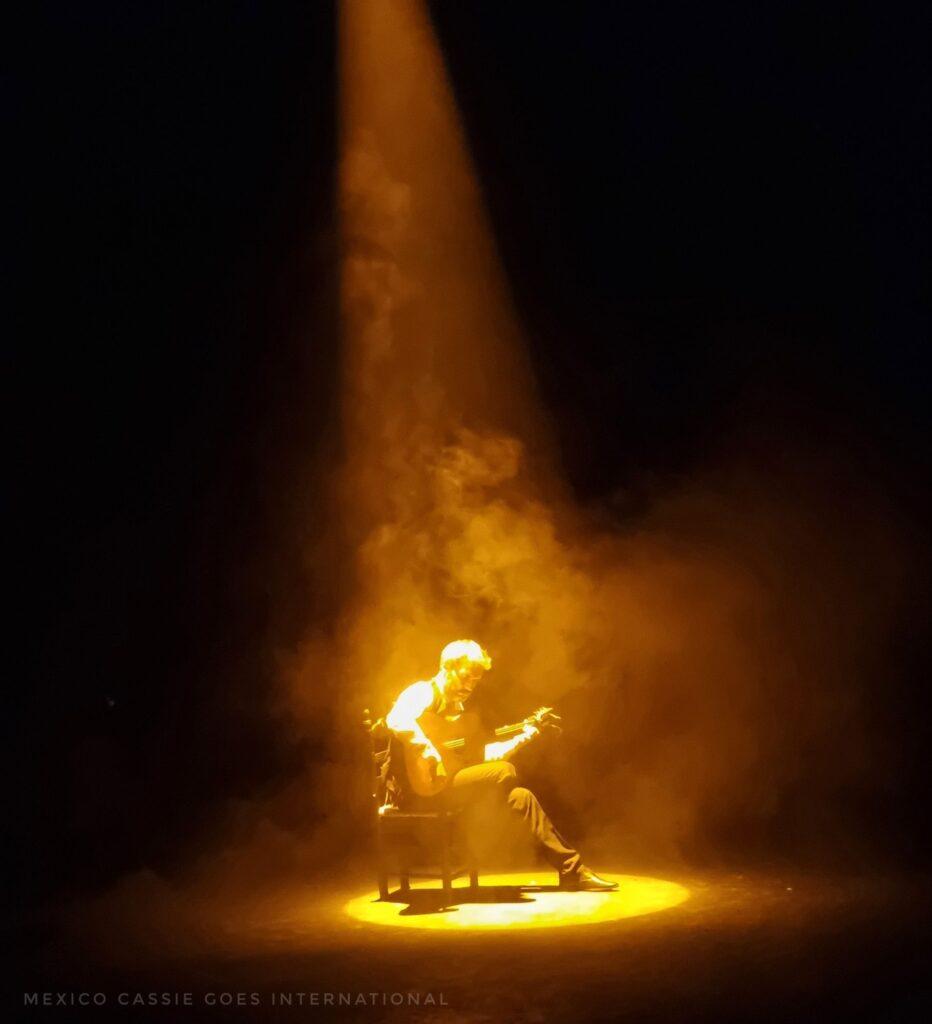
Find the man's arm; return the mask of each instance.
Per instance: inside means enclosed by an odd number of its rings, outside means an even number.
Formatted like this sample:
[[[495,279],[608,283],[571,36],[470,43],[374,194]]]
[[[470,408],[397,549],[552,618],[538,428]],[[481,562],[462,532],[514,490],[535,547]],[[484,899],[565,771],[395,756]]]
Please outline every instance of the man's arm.
[[[433,702],[433,690],[429,682],[416,682],[408,687],[400,694],[385,719],[386,726],[403,741],[413,746],[424,747],[422,755],[440,762],[441,756],[419,725],[418,720]]]
[[[508,740],[490,743],[485,746],[484,755],[484,761],[503,760],[507,761],[522,747],[531,741],[540,731],[535,725],[526,724],[522,732]]]

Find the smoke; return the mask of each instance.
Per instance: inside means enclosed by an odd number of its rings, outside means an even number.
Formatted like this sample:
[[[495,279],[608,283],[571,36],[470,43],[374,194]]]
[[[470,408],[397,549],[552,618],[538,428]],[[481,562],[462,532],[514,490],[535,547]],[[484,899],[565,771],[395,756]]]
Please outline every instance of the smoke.
[[[367,536],[357,551],[358,587],[344,618],[332,663],[341,667],[340,685],[330,696],[355,710],[367,703],[383,713],[402,686],[433,673],[441,645],[456,636],[477,637],[491,652],[496,664],[484,683],[493,708],[509,710],[508,721],[541,704],[554,705],[565,714],[566,732],[536,767],[560,806],[570,807],[590,843],[613,857],[659,858],[706,857],[725,839],[750,841],[755,855],[802,841],[814,852],[831,853],[846,824],[845,794],[881,793],[892,782],[892,752],[871,718],[887,637],[902,611],[899,596],[906,573],[905,554],[880,499],[860,493],[856,510],[844,508],[831,487],[820,487],[817,477],[733,468],[660,494],[646,517],[609,528],[566,501],[543,500],[514,437],[463,430],[451,445],[420,451],[416,464],[424,495],[401,504]],[[294,677],[299,690],[319,674],[312,666]]]
[[[329,849],[352,846],[359,822],[333,811],[359,794],[359,746],[353,737],[364,706],[383,714],[402,686],[433,674],[439,649],[454,637],[473,636],[491,652],[496,665],[482,688],[486,713],[511,720],[541,704],[556,705],[566,719],[565,738],[530,760],[534,778],[589,846],[616,860],[708,859],[735,847],[757,857],[784,851],[851,857],[859,804],[878,799],[896,764],[887,738],[872,720],[887,639],[899,617],[909,556],[892,507],[833,451],[739,448],[692,478],[656,486],[646,512],[632,518],[576,504],[563,481],[516,339],[506,289],[487,285],[499,273],[491,244],[474,228],[482,213],[459,198],[432,219],[416,188],[395,176],[373,133],[365,130],[348,146],[341,175],[344,231],[345,457],[333,483],[352,586],[333,633],[313,636],[288,668],[288,700],[299,723],[330,722],[331,760],[313,786],[329,824],[315,838]],[[424,322],[457,324],[466,304],[477,335],[424,331]]]

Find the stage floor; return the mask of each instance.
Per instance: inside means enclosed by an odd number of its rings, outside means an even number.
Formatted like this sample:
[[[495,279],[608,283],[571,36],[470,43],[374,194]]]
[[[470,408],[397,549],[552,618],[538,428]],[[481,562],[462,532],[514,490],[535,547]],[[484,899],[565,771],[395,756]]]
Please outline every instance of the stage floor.
[[[174,890],[153,876],[138,875],[110,894],[35,923],[31,943],[20,945],[18,997],[25,992],[104,993],[106,1004],[72,1014],[95,1020],[105,1014],[138,1021],[305,1019],[477,1022],[764,1020],[919,1020],[930,995],[927,932],[929,886],[917,878],[836,877],[775,872],[761,874],[619,873],[617,894],[559,893],[546,871],[483,877],[480,897],[459,889],[453,907],[441,908],[431,893],[415,892],[410,900],[377,901],[369,876],[324,887],[290,886],[233,901],[223,894]],[[29,1019],[71,1020],[59,1007],[29,1007]],[[176,999],[174,1006],[131,1004],[137,994]]]

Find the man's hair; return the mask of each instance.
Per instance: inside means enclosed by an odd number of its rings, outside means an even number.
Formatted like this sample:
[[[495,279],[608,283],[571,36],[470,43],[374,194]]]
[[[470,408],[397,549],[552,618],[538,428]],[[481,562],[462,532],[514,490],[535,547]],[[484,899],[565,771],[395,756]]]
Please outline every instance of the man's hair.
[[[491,667],[492,661],[490,656],[477,642],[470,640],[456,640],[446,645],[443,649],[440,656],[440,665],[443,670],[450,664],[465,659],[471,663],[478,664],[487,670]]]

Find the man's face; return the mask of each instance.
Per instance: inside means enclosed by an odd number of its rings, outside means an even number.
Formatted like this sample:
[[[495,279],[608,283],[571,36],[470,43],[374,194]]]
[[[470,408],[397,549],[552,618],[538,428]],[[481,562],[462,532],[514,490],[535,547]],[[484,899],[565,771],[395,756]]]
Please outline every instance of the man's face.
[[[447,680],[445,691],[448,698],[454,701],[465,701],[469,697],[484,673],[484,667],[480,664],[463,659],[459,662],[455,663],[446,667],[446,676]]]

